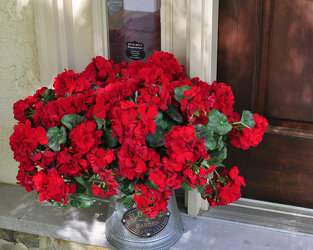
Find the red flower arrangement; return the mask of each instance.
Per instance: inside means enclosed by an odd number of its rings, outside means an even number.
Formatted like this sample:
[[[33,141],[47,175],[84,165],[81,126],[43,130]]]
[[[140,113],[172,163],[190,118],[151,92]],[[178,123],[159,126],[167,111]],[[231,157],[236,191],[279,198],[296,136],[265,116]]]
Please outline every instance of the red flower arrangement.
[[[68,203],[75,207],[88,207],[94,202],[89,193],[89,186],[95,195],[104,197],[116,195],[118,188],[124,196],[120,200],[126,206],[131,207],[136,203],[138,208],[151,217],[166,210],[169,198],[174,190],[180,188],[189,189],[196,188],[211,206],[226,205],[240,198],[241,186],[245,186],[244,178],[239,175],[238,167],[218,173],[216,168],[221,166],[227,154],[226,141],[230,137],[230,143],[238,148],[247,149],[260,143],[268,125],[265,118],[244,110],[241,116],[233,111],[234,97],[230,87],[223,83],[214,82],[210,85],[196,78],[190,79],[184,72],[183,66],[179,65],[173,55],[165,52],[156,52],[145,62],[138,62],[114,64],[112,60],[95,57],[82,73],[75,73],[71,70],[63,72],[55,78],[54,89],[42,88],[32,96],[14,103],[14,117],[18,122],[10,139],[10,145],[14,153],[14,159],[20,163],[17,177],[18,183],[28,191],[36,190],[39,194],[39,201],[48,201],[57,206],[66,206]]]

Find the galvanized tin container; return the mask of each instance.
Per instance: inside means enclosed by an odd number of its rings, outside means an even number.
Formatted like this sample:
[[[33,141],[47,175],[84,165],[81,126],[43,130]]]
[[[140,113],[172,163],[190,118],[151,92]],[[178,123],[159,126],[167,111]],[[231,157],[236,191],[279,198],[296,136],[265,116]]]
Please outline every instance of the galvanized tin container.
[[[108,211],[108,216],[106,222],[106,237],[109,243],[114,247],[119,250],[143,249],[160,250],[167,249],[174,245],[179,239],[183,233],[183,227],[180,215],[178,209],[176,199],[174,194],[169,201],[168,207],[167,208],[170,213],[170,216],[167,224],[164,229],[155,235],[148,237],[139,237],[135,235],[128,231],[128,230],[122,222],[123,216],[127,209],[120,203],[115,201],[119,196],[112,197]]]

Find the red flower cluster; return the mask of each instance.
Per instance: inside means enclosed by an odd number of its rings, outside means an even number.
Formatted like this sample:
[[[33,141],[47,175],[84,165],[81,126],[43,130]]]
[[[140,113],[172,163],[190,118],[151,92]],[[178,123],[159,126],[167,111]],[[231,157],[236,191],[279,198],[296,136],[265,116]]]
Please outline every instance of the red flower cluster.
[[[165,212],[168,203],[167,201],[169,200],[169,196],[172,196],[172,193],[170,191],[162,192],[147,187],[146,185],[140,184],[141,185],[136,185],[135,188],[134,200],[137,204],[138,209],[142,210],[144,214],[146,214],[153,218],[160,212]],[[136,193],[138,192],[139,194]]]
[[[249,128],[245,128],[241,130],[238,126],[234,126],[233,130],[231,132],[228,136],[231,138],[230,143],[234,146],[238,148],[241,148],[245,150],[249,149],[251,146],[255,147],[260,143],[268,125],[268,124],[267,120],[263,117],[257,114],[253,114],[253,118],[255,122],[255,126],[251,129]],[[232,122],[237,122],[241,119],[240,118],[239,114],[234,113],[236,114],[232,114],[233,116]]]
[[[219,175],[215,175],[210,181],[210,185],[205,187],[205,195],[203,198],[208,200],[210,206],[224,206],[230,203],[237,201],[241,196],[241,186],[245,186],[245,183],[243,177],[238,175],[240,170],[235,166],[229,171],[225,170]]]
[[[216,176],[214,162],[221,162],[225,157],[218,153],[224,149],[228,133],[232,144],[245,149],[251,146],[256,146],[261,140],[267,125],[266,119],[254,114],[255,126],[251,129],[241,127],[240,116],[233,111],[234,98],[230,87],[223,83],[214,82],[210,85],[195,78],[190,80],[173,55],[165,52],[156,52],[145,62],[137,62],[116,64],[112,61],[96,56],[82,73],[76,73],[72,70],[66,70],[55,78],[54,89],[41,88],[34,95],[14,103],[14,117],[18,122],[10,139],[10,145],[14,153],[14,159],[20,163],[17,177],[18,183],[28,191],[37,190],[40,199],[65,205],[68,201],[73,206],[84,207],[93,203],[87,191],[90,186],[93,194],[104,197],[116,195],[119,188],[126,198],[132,197],[138,208],[151,217],[156,216],[158,212],[166,210],[167,202],[173,191],[179,188],[200,188],[205,185],[206,197],[212,205],[232,202],[240,197],[240,186],[245,184],[235,169]],[[214,185],[208,183],[209,178]]]
[[[72,150],[82,155],[83,155],[89,152],[93,149],[95,148],[101,143],[100,138],[103,132],[104,131],[98,130],[97,131],[97,126],[95,122],[93,121],[86,121],[77,126],[70,132],[69,137],[72,143]]]
[[[40,171],[35,174],[33,178],[33,188],[40,193],[39,198],[40,201],[49,200],[53,199],[54,201],[59,202],[63,201],[64,206],[67,202],[67,194],[74,194],[76,190],[76,186],[73,184],[69,185],[65,184],[64,179],[57,173],[56,169],[48,169],[46,173],[45,171]]]
[[[185,127],[181,126],[177,127],[173,127],[170,133],[165,136],[165,142],[164,144],[167,149],[168,147],[167,153],[171,159],[175,159],[177,166],[173,169],[176,171],[181,171],[183,166],[187,161],[195,163],[200,157],[204,159],[209,159],[209,155],[208,155],[204,145],[204,141],[195,135],[194,127],[189,124]]]

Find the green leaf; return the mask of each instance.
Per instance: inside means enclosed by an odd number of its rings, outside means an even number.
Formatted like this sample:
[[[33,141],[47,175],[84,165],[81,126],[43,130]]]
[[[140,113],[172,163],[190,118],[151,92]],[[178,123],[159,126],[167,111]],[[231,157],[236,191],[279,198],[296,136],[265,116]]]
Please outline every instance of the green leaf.
[[[75,183],[76,187],[76,192],[74,193],[85,193],[85,192],[89,193],[89,192],[88,188],[87,188],[82,185],[78,183]]]
[[[49,203],[54,207],[66,207],[69,205],[67,204],[63,205],[63,201],[59,202],[57,202],[53,200],[49,200]]]
[[[104,130],[103,136],[104,136],[106,143],[109,146],[107,147],[113,148],[117,146],[118,145],[118,141],[117,137],[113,137],[112,134],[112,128],[106,128],[108,129]]]
[[[60,129],[60,134],[61,136],[59,140],[59,144],[64,144],[66,143],[67,135],[66,128],[62,126]]]
[[[227,148],[225,145],[222,150],[216,150],[209,152],[210,158],[208,161],[209,165],[211,166],[215,165],[216,167],[223,166],[225,165],[222,163],[225,158],[226,160],[227,154]]]
[[[206,185],[201,185],[203,186],[196,185],[196,187],[201,196],[201,197],[205,197],[206,196],[205,191],[205,189]]]
[[[146,137],[145,139],[147,143],[149,146],[154,148],[159,147],[164,145],[164,135],[166,132],[164,131],[168,128],[169,124],[163,119],[163,113],[159,111],[158,114],[155,119],[156,127],[156,133],[149,133]]]
[[[134,93],[134,102],[137,104],[138,90]]]
[[[77,125],[81,124],[84,118],[83,116],[76,114],[67,114],[69,115],[64,115],[61,120],[62,123],[70,130],[71,130]]]
[[[161,129],[163,130],[167,128],[168,126],[167,122],[163,119],[163,113],[160,111],[158,111],[158,113],[154,121],[156,124],[156,129]]]
[[[132,207],[134,207],[132,206],[136,203],[133,200],[133,194],[125,196],[124,196],[120,198],[117,199],[117,202],[121,202],[124,206],[124,207],[128,209]]]
[[[169,125],[165,120],[163,120],[159,121],[156,125],[156,129],[160,129],[165,130],[167,129]]]
[[[200,115],[200,111],[198,110],[196,110],[191,117],[191,118],[195,117],[199,117]]]
[[[46,136],[50,139],[49,140],[47,144],[52,150],[56,152],[60,151],[60,144],[64,144],[66,141],[67,135],[65,127],[57,128],[59,127],[51,127],[48,131]]]
[[[245,109],[242,113],[242,115],[240,123],[244,126],[251,129],[255,126],[255,122],[253,116],[253,115],[250,111],[246,110]]]
[[[213,150],[216,148],[216,144],[217,145],[213,135],[213,131],[212,129],[202,125],[203,124],[197,124],[199,125],[194,125],[195,132],[197,136],[205,141],[205,146],[207,150]]]
[[[117,178],[119,179],[115,178],[119,183],[120,185],[119,191],[120,190],[123,194],[128,195],[132,195],[134,192],[134,186],[137,184],[138,180],[139,179],[134,178],[133,180],[129,180],[129,179],[122,177]]]
[[[191,87],[186,85],[183,85],[185,86],[175,88],[174,91],[175,94],[174,97],[178,102],[183,99],[185,99],[184,94],[185,90],[191,90]]]
[[[181,183],[181,188],[185,189],[183,190],[187,190],[190,191],[194,189],[191,187],[191,186],[184,182]]]
[[[87,186],[85,181],[82,176],[78,176],[74,177],[75,180],[76,181],[87,189]]]
[[[91,84],[91,89],[98,91],[96,90],[101,86]]]
[[[105,130],[106,120],[104,119],[99,119],[95,116],[97,115],[94,115],[93,118],[97,125],[97,129],[100,130],[102,129],[102,126]]]
[[[47,104],[47,103],[52,101],[55,100],[55,94],[53,90],[52,89],[48,89],[43,93],[42,98],[43,96],[43,103],[44,105]]]
[[[167,115],[173,119],[175,121],[179,123],[182,123],[183,121],[183,117],[179,109],[175,105],[171,104],[167,110],[165,111]]]
[[[74,194],[71,196],[71,200],[70,203],[73,207],[80,208],[86,208],[91,206],[95,201],[90,195],[86,194],[78,193],[79,194]]]
[[[217,148],[218,150],[222,150],[223,149],[225,145],[224,136],[219,136],[215,135],[214,138],[215,136],[215,140],[217,143]]]
[[[128,209],[132,208],[135,204],[135,201],[132,199],[128,201],[128,205],[125,206],[124,204],[124,206]]]
[[[157,129],[155,134],[150,133],[148,134],[145,139],[147,143],[150,147],[156,148],[164,145],[164,133],[161,129]]]
[[[124,186],[121,188],[120,186],[119,190],[123,193],[128,195],[132,193],[133,193],[133,189],[132,191],[128,186]]]
[[[224,135],[231,131],[232,127],[233,126],[229,123],[228,123],[226,115],[225,115],[217,110],[215,109],[213,110],[211,110],[208,117],[208,122],[206,126],[213,129],[213,133],[214,132],[220,135]]]
[[[153,190],[158,190],[158,188],[153,182],[153,181],[148,180],[147,179],[146,184],[149,188],[155,189]]]
[[[208,181],[209,180],[213,179],[214,175],[214,172],[211,172],[208,177]]]

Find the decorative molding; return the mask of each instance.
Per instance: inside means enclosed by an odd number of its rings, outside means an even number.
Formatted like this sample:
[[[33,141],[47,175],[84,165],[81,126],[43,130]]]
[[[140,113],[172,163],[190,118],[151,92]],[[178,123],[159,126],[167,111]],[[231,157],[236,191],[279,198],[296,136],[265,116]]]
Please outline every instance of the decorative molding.
[[[162,0],[161,3],[161,19],[160,17],[161,25],[161,48],[163,51],[172,52],[173,50],[173,1],[175,0]]]
[[[161,50],[169,52],[174,54],[180,64],[186,65],[186,21],[187,21],[186,17],[187,13],[187,0],[162,0],[161,3]]]
[[[94,56],[102,56],[108,59],[109,59],[110,55],[109,42],[109,26],[108,17],[107,0],[99,0],[95,1],[92,1],[92,16],[93,20],[94,40],[94,46],[93,50]]]
[[[216,80],[217,70],[217,56],[218,34],[218,20],[219,0],[213,0],[209,1],[205,0],[202,3],[202,24],[201,28],[202,32],[201,41],[201,79],[210,83]]]

